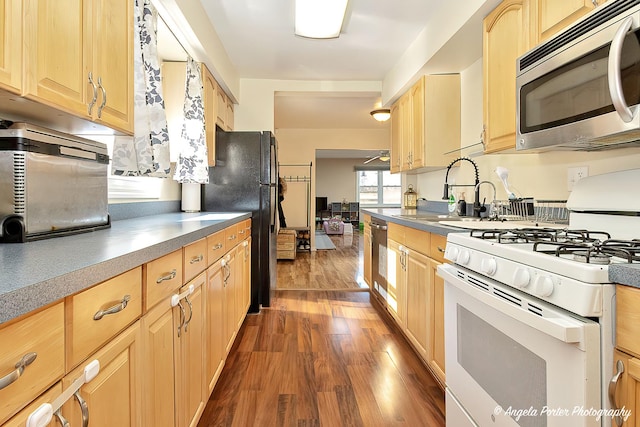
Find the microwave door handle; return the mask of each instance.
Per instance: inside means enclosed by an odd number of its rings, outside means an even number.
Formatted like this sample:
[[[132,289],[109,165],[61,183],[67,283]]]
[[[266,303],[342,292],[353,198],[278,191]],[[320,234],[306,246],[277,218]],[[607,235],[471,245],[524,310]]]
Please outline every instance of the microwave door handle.
[[[625,123],[630,122],[633,118],[635,111],[635,107],[633,110],[627,105],[622,88],[621,67],[622,47],[627,33],[631,28],[633,24],[633,17],[627,17],[618,29],[611,43],[608,61],[608,82],[610,94],[614,108]]]

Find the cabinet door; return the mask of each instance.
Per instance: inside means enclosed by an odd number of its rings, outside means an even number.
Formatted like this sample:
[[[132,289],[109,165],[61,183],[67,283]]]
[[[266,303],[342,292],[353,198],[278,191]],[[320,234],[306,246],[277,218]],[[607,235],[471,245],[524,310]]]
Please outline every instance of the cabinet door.
[[[178,403],[178,427],[188,427],[195,426],[204,409],[205,404],[204,389],[204,347],[203,342],[204,302],[203,291],[206,280],[206,273],[202,273],[182,288],[181,292],[185,291],[189,285],[195,285],[194,293],[184,298],[182,303],[186,313],[186,318],[179,337],[177,348],[179,352],[176,358],[177,367],[176,372],[176,399]]]
[[[0,23],[2,24],[0,28],[0,88],[6,89],[14,93],[20,93],[22,86],[22,39],[23,35],[22,22],[22,0],[0,0]]]
[[[516,123],[516,95],[515,91],[516,65],[516,59],[529,48],[528,26],[528,0],[505,0],[485,18],[483,26],[484,31],[483,36],[483,108],[485,131],[485,152],[490,153],[515,147]]]
[[[203,87],[204,94],[203,99],[204,105],[205,135],[207,147],[208,165],[211,166],[215,166],[215,144],[216,122],[217,115],[216,114],[217,103],[216,84],[215,80],[213,76],[206,66],[202,63]]]
[[[90,89],[86,57],[91,54],[85,41],[91,34],[93,30],[90,20],[91,13],[90,0],[29,0],[25,3],[25,28],[30,28],[25,33],[25,52],[28,69],[25,75],[26,81],[25,96],[85,118],[90,118],[87,106],[87,94]]]
[[[363,239],[364,244],[363,253],[363,276],[364,280],[371,290],[372,282],[372,249],[371,232],[371,228],[369,224],[370,218],[365,217]]]
[[[251,246],[252,240],[250,236],[244,243],[243,280],[243,291],[244,305],[242,308],[242,318],[245,318],[251,304]]]
[[[391,133],[390,156],[390,172],[393,173],[401,172],[402,152],[401,140],[402,136],[402,121],[400,105],[399,101],[392,105],[390,110],[391,114]]]
[[[90,361],[96,359],[100,362],[100,372],[92,381],[82,386],[79,391],[81,397],[86,403],[88,410],[91,427],[136,427],[141,425],[141,415],[140,358],[140,324],[137,322],[115,338],[95,354],[88,359]],[[63,414],[72,426],[82,426],[82,419],[80,407],[73,397],[64,405]],[[85,365],[83,364],[66,376],[63,380],[63,388],[67,389],[73,381],[81,376]]]
[[[424,130],[423,142],[424,146],[424,159],[421,163],[421,166],[432,168],[444,168],[458,157],[461,138],[461,86],[459,74],[449,74],[447,75],[430,75],[424,77],[424,105],[422,117]],[[413,160],[416,165],[418,160]]]
[[[133,0],[93,0],[92,23],[92,41],[91,46],[92,60],[90,68],[98,86],[98,102],[94,109],[94,120],[132,135],[134,127],[133,80]]]
[[[424,109],[425,103],[425,93],[424,91],[425,77],[422,77],[410,90],[409,109],[411,113],[411,119],[409,124],[410,128],[410,138],[409,145],[411,146],[410,163],[410,168],[413,169],[425,166],[425,152],[424,127],[425,113]]]
[[[551,0],[536,0],[536,6],[535,21],[536,35],[535,44],[541,43],[571,24],[584,15],[593,10],[595,6],[592,0],[565,0],[561,1]],[[597,3],[604,3],[602,0]]]
[[[623,372],[618,379],[614,390],[614,401],[609,403],[616,408],[624,408],[629,415],[626,421],[622,422],[622,427],[640,427],[640,418],[636,413],[636,409],[640,407],[640,360],[616,349],[614,352],[614,364],[612,372],[613,377],[619,370],[618,362],[622,363]],[[615,420],[611,423],[614,426],[618,425]]]
[[[208,395],[211,394],[222,370],[224,363],[226,341],[224,342],[225,329],[224,326],[224,290],[223,286],[224,276],[224,269],[221,264],[221,260],[217,260],[207,271],[206,300],[206,318],[205,331],[206,355],[205,362],[206,370],[205,375]]]
[[[245,278],[244,276],[246,259],[244,242],[241,242],[236,248],[236,280],[234,296],[235,298],[235,316],[236,322],[235,331],[239,331],[240,328],[243,322],[246,311],[243,312],[245,298],[244,296]]]
[[[176,418],[175,411],[175,378],[174,373],[175,361],[174,338],[176,334],[176,328],[174,324],[174,311],[170,304],[169,299],[165,300],[148,311],[141,321],[143,352],[143,358],[144,362],[142,370],[143,394],[145,398],[143,402],[143,425],[163,427],[174,427]]]
[[[401,327],[404,328],[406,321],[405,306],[406,308],[406,299],[405,295],[406,289],[407,272],[406,265],[406,249],[396,241],[392,240],[387,240],[387,303],[388,309]]]
[[[443,385],[445,382],[445,359],[444,336],[444,279],[437,275],[437,268],[440,263],[429,259],[429,273],[430,293],[429,300],[430,304],[429,311],[430,343],[429,347],[428,362],[432,370]]]
[[[412,120],[411,113],[410,93],[406,93],[400,98],[401,136],[401,150],[402,154],[401,171],[407,171],[411,169],[411,159],[413,155],[413,149],[411,129],[411,124]]]
[[[430,272],[429,268],[430,264],[429,258],[422,254],[411,250],[407,259],[407,320],[406,329],[409,337],[422,357],[427,361],[427,353],[429,346],[429,330],[428,326],[431,303],[430,301],[431,293]]]
[[[223,295],[224,331],[223,340],[225,351],[225,357],[229,352],[233,343],[237,323],[236,321],[235,298],[236,274],[235,270],[236,266],[236,260],[235,251],[231,250],[224,258],[223,269]]]

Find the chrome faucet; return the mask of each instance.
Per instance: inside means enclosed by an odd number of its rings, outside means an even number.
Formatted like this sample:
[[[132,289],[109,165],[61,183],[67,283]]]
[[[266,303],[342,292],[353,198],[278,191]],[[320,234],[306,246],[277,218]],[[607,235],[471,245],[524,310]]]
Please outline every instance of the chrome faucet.
[[[479,188],[481,184],[490,184],[493,189],[493,198],[490,205],[488,218],[491,220],[498,220],[497,196],[496,187],[492,182],[484,180],[478,183],[475,187],[475,191],[479,193]],[[486,210],[485,205],[484,207],[484,200],[480,208],[480,212],[485,212]]]
[[[458,186],[474,186],[475,188],[474,194],[473,213],[473,217],[480,217],[481,207],[479,197],[479,183],[480,185],[478,168],[475,162],[469,158],[463,157],[464,158],[459,158],[451,162],[447,168],[445,179],[443,200],[449,200],[449,189],[448,178],[449,172],[452,166],[458,162],[462,161],[466,161],[470,162],[473,166],[475,171],[475,182],[473,185],[467,184],[469,185],[451,185],[451,187]]]

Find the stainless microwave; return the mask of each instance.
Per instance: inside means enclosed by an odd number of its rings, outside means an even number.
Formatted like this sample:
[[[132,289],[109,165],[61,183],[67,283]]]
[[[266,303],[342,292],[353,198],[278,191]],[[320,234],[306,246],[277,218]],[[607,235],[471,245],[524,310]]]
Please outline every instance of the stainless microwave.
[[[517,60],[516,81],[517,91],[516,150],[583,150],[588,151],[626,147],[631,144],[640,145],[640,33],[640,0],[610,0],[563,31],[525,54]]]

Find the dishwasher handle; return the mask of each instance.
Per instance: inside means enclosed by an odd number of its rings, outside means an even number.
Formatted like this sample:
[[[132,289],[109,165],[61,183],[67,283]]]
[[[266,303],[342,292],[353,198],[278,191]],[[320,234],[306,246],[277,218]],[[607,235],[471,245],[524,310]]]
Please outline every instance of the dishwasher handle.
[[[376,229],[378,230],[382,230],[386,231],[388,228],[388,226],[370,222],[371,223],[369,223],[371,227]]]

